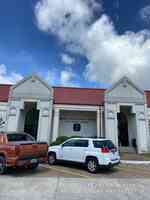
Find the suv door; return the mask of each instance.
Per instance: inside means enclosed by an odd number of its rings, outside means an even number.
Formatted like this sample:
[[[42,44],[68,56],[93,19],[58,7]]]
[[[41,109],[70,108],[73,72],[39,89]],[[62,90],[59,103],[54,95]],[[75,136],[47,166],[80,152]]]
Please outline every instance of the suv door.
[[[62,145],[61,152],[62,160],[71,161],[75,161],[73,160],[74,156],[72,150],[74,148],[75,144],[75,140],[73,139],[71,140],[70,140],[66,142]]]
[[[73,139],[63,144],[62,149],[62,154],[63,160],[71,161],[80,162],[84,162],[84,156],[86,151],[88,147],[88,140],[84,139]]]
[[[74,161],[79,162],[84,162],[84,160],[85,154],[87,150],[89,145],[89,141],[86,139],[76,139],[75,142],[74,148],[72,148],[72,153],[74,157]]]

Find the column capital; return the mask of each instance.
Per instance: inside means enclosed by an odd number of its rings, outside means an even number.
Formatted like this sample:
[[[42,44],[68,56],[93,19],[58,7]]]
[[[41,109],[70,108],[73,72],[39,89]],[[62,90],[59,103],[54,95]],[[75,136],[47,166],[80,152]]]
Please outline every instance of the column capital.
[[[54,110],[55,114],[59,114],[60,110],[60,108],[54,108]]]

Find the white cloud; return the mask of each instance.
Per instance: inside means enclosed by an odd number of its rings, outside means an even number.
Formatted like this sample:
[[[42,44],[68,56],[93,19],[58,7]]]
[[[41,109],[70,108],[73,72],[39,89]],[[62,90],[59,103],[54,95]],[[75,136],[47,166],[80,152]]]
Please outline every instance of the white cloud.
[[[55,69],[52,69],[47,72],[46,81],[47,81],[53,86],[59,85],[62,86],[68,86],[72,87],[71,86],[75,87],[79,86],[79,85],[76,79],[77,76],[70,67],[67,67],[63,69],[64,70],[59,71]]]
[[[106,15],[104,15],[92,25],[87,34],[86,43],[83,45],[86,50],[86,55],[89,60],[89,64],[86,66],[86,70],[85,75],[90,80],[96,81],[111,82],[115,81],[125,74],[136,81],[142,82],[142,86],[149,86],[149,80],[148,76],[150,68],[150,45],[149,32],[145,30],[137,33],[130,32],[126,32],[126,33],[122,35],[118,35],[113,24]]]
[[[95,9],[93,6],[89,6],[89,0],[66,0],[62,1],[58,0],[53,1],[49,0],[41,0],[36,6],[35,12],[36,14],[38,25],[41,30],[47,31],[54,34],[59,37],[60,41],[66,42],[67,49],[73,52],[77,52],[81,53],[88,59],[88,63],[85,69],[84,75],[88,81],[92,81],[110,83],[120,78],[121,76],[126,75],[136,81],[140,83],[140,85],[146,87],[150,87],[149,75],[150,67],[150,32],[147,30],[143,30],[136,33],[128,31],[121,35],[118,34],[113,23],[107,15],[103,15],[98,19],[93,22],[93,18]],[[94,3],[98,1],[95,0]]]
[[[23,76],[22,75],[15,72],[11,72],[10,75],[7,71],[7,67],[3,64],[0,64],[0,83],[3,84],[15,84],[16,82],[21,80],[22,78],[23,80]]]
[[[60,74],[60,80],[61,84],[66,86],[67,85],[72,85],[72,80],[75,76],[75,75],[72,70],[71,68],[67,68],[63,70],[62,70]]]
[[[146,6],[140,10],[139,14],[140,14],[141,19],[145,22],[149,24],[150,22],[150,5],[148,5]]]
[[[38,26],[41,30],[51,32],[56,35],[60,37],[62,41],[69,42],[73,42],[79,40],[84,36],[83,34],[87,26],[91,21],[93,18],[93,12],[100,4],[96,3],[96,0],[53,0],[55,1],[49,0],[40,0],[36,5],[35,9],[35,13],[37,21]]]
[[[70,65],[74,63],[75,61],[75,59],[67,54],[61,54],[61,59],[64,64]]]

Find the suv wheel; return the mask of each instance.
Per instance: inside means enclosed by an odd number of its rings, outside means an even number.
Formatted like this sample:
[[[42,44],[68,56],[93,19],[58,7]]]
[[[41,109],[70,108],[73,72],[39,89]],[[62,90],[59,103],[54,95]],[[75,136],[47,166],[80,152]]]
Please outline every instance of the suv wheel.
[[[96,173],[98,169],[98,162],[96,158],[91,158],[87,160],[86,165],[87,170],[91,173]]]
[[[6,171],[6,161],[4,157],[2,156],[0,156],[0,174],[4,174]]]
[[[48,161],[49,165],[53,165],[56,164],[56,154],[54,153],[49,153],[48,157]]]

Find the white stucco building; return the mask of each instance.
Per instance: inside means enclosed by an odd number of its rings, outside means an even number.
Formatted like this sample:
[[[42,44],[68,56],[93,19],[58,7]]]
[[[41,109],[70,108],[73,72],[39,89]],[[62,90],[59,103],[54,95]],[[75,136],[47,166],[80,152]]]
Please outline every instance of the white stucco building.
[[[113,85],[110,89],[68,88],[70,87],[52,87],[38,77],[34,75],[21,81],[15,85],[0,85],[0,111],[1,131],[12,131],[29,132],[38,140],[50,142],[55,140],[59,136],[63,135],[68,136],[76,135],[88,137],[105,137],[109,139],[112,139],[115,144],[124,148],[131,148],[136,142],[139,153],[150,152],[150,106],[150,91],[144,91],[142,90],[126,77],[124,77]]]

